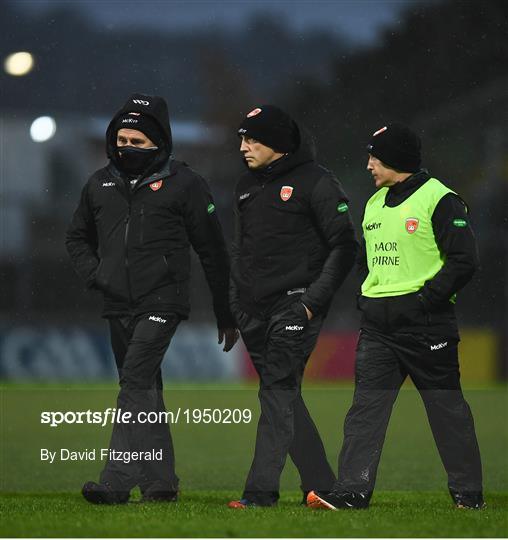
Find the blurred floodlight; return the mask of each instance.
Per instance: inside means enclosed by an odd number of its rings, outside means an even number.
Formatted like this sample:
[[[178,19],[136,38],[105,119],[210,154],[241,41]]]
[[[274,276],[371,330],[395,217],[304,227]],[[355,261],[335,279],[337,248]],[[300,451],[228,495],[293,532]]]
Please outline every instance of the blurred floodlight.
[[[6,57],[4,64],[4,68],[7,74],[14,76],[22,76],[28,74],[32,70],[34,63],[34,59],[31,53],[27,52],[15,52]]]
[[[31,125],[30,130],[30,136],[34,142],[43,142],[48,140],[52,138],[56,131],[56,124],[55,120],[51,117],[47,116],[43,116],[34,120]]]

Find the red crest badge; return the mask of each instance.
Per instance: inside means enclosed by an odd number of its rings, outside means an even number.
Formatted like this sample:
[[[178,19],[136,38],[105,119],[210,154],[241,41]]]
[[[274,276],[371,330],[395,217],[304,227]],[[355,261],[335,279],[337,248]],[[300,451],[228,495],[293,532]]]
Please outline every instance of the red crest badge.
[[[293,190],[293,187],[291,186],[284,186],[281,188],[280,195],[281,199],[285,202],[289,200],[291,198]]]
[[[405,222],[405,225],[406,229],[409,234],[413,234],[418,229],[419,221],[417,218],[407,218]]]
[[[155,191],[159,190],[162,186],[163,182],[162,180],[158,180],[160,181],[153,182],[149,184],[150,188],[154,191]]]

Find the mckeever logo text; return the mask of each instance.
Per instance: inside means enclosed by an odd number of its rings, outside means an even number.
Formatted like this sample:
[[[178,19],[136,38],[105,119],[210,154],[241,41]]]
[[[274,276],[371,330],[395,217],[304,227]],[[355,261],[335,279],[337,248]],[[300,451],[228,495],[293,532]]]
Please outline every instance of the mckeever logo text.
[[[153,315],[149,317],[149,320],[156,322],[162,323],[166,323],[167,321],[167,320],[162,318],[158,316],[153,316]]]
[[[443,348],[447,346],[447,342],[443,342],[435,345],[431,345],[430,348],[432,350],[438,350]]]

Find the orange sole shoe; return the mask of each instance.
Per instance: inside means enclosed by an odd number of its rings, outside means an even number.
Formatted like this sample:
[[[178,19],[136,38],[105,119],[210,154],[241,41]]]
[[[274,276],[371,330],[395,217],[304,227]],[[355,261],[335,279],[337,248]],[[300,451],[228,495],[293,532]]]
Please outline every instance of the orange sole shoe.
[[[244,500],[240,500],[230,501],[228,504],[228,508],[237,509],[245,509],[249,506],[256,506],[251,503],[250,502],[243,499]]]
[[[307,507],[314,509],[336,510],[336,508],[318,496],[314,491],[310,491],[307,497]]]

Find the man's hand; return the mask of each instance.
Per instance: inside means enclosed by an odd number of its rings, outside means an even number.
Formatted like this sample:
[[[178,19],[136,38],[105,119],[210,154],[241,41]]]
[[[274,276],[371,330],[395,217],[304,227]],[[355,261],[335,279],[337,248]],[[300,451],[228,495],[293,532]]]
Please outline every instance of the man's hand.
[[[218,328],[218,343],[221,344],[224,340],[224,346],[223,351],[226,352],[230,351],[232,349],[239,337],[239,333],[238,329],[234,328]]]
[[[306,311],[307,317],[309,321],[313,318],[313,314],[312,313],[307,307],[308,306],[304,306],[306,305],[302,303],[302,304],[304,307]]]

